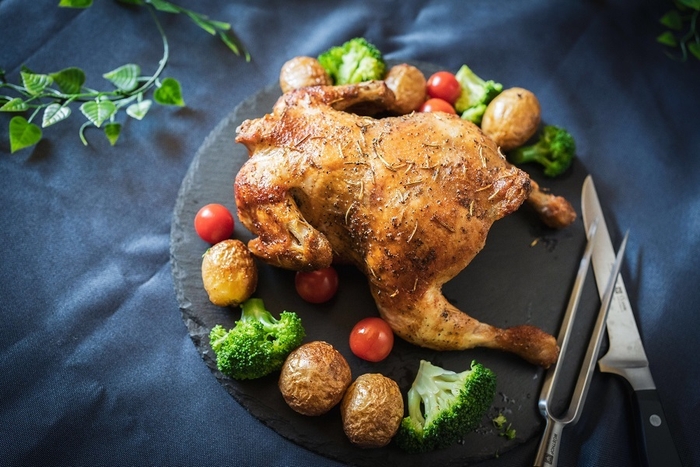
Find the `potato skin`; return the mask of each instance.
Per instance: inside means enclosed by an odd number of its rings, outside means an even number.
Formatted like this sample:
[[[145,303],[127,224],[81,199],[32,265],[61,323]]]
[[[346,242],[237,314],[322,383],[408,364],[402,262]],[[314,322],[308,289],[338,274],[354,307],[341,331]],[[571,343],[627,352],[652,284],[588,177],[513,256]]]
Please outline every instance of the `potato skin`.
[[[341,405],[341,413],[344,431],[351,442],[356,445],[363,448],[376,448],[386,446],[391,440],[398,430],[404,415],[404,407],[402,395],[397,383],[388,377],[375,373],[368,373],[360,376],[352,383],[345,393]]]
[[[206,251],[203,257],[201,268],[203,284],[211,302],[218,306],[236,306],[248,299],[255,292],[258,277],[257,268],[251,253],[242,241],[234,239],[228,239],[214,245]]]
[[[323,341],[314,341],[302,345],[292,352],[287,358],[281,370],[278,386],[284,399],[291,408],[300,414],[312,416],[322,415],[339,403],[352,380],[351,370],[348,363],[341,353],[330,344]]]
[[[385,83],[395,93],[396,101],[389,110],[400,115],[408,114],[419,109],[426,99],[426,79],[423,73],[416,67],[405,63],[391,67],[384,79]]]
[[[525,144],[536,132],[541,120],[541,108],[538,100],[532,92],[523,88],[515,87],[504,90],[489,103],[483,116],[481,128],[484,133],[495,141],[502,151],[506,152]]]
[[[322,85],[333,85],[332,80],[325,70],[320,64],[316,58],[305,56],[299,56],[289,60],[283,64],[280,73],[279,83],[283,93],[309,86]]]

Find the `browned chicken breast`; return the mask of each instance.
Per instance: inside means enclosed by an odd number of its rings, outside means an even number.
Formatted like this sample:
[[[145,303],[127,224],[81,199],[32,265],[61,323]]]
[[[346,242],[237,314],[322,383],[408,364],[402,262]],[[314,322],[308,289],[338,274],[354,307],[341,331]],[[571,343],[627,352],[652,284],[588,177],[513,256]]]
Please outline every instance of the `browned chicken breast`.
[[[273,265],[296,270],[311,270],[325,267],[336,261],[354,263],[366,276],[380,313],[399,337],[417,345],[440,350],[457,350],[482,346],[514,352],[529,361],[547,367],[557,360],[558,350],[554,337],[530,325],[501,329],[480,322],[454,307],[442,296],[441,287],[463,269],[484,246],[491,223],[516,210],[528,197],[532,184],[526,173],[507,163],[493,142],[473,124],[444,113],[420,113],[376,119],[349,112],[361,110],[365,114],[388,108],[395,97],[382,81],[355,85],[310,87],[287,93],[278,100],[271,114],[241,124],[236,140],[247,147],[251,156],[235,178],[235,194],[240,220],[256,237],[248,243],[252,253]]]

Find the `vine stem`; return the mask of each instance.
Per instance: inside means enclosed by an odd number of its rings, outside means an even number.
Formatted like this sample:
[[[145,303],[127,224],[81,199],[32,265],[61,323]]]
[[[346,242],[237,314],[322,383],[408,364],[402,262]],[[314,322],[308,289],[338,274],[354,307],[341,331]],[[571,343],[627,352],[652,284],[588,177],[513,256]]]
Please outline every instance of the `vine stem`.
[[[134,91],[131,92],[131,95],[138,94],[144,92],[152,87],[160,76],[165,68],[166,65],[169,58],[169,47],[166,35],[156,15],[152,6],[148,4],[148,10],[155,23],[161,37],[163,44],[163,56],[159,62],[159,66],[155,73],[151,77],[148,81]]]

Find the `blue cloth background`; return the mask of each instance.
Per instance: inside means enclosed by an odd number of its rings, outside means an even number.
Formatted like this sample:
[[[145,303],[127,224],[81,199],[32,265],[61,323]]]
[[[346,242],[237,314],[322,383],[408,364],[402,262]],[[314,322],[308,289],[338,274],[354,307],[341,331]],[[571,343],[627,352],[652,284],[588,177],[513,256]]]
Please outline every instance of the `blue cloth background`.
[[[182,16],[158,14],[170,43],[170,60],[165,74],[181,81],[187,106],[179,110],[155,105],[143,122],[127,122],[117,146],[111,147],[98,129],[87,132],[89,147],[79,141],[80,115],[44,130],[45,139],[34,148],[10,154],[7,125],[11,115],[0,114],[0,461],[0,465],[231,465],[327,466],[339,464],[292,444],[254,419],[220,386],[198,356],[180,317],[168,260],[171,215],[180,184],[197,149],[209,133],[239,102],[277,79],[281,63],[296,55],[313,55],[355,36],[365,36],[391,59],[430,61],[453,71],[466,62],[482,76],[533,90],[543,104],[545,120],[567,127],[577,138],[578,156],[595,178],[613,236],[631,228],[624,273],[654,376],[684,465],[700,465],[700,448],[695,439],[700,429],[700,369],[697,333],[700,273],[694,256],[700,249],[700,136],[697,117],[700,106],[700,61],[677,62],[666,57],[654,38],[663,31],[657,20],[672,5],[666,1],[399,1],[181,1],[182,5],[231,24],[254,58],[247,64]],[[22,64],[42,73],[76,65],[87,71],[89,87],[103,88],[102,73],[129,62],[139,63],[146,73],[155,70],[162,51],[159,37],[147,11],[104,0],[85,10],[57,8],[58,1],[0,0],[0,66],[15,83]],[[564,431],[561,466],[639,466],[625,383],[613,375],[596,374],[582,421]],[[537,439],[481,466],[531,466]]]

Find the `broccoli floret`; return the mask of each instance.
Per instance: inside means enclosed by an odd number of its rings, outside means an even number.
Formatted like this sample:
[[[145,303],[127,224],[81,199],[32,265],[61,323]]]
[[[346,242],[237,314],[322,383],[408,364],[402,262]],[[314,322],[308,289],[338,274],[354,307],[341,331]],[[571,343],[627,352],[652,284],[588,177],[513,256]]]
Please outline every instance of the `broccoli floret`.
[[[427,452],[453,444],[479,425],[482,418],[492,403],[496,388],[496,377],[493,372],[477,362],[473,361],[470,369],[459,373],[444,369],[422,359],[417,375],[407,395],[408,414],[402,421],[396,439],[398,446],[404,450],[412,453]]]
[[[492,80],[485,81],[475,74],[467,65],[463,65],[458,71],[455,76],[460,84],[462,90],[460,96],[455,103],[455,110],[460,114],[463,119],[468,120],[480,126],[482,118],[488,104],[495,97],[503,91],[503,85]]]
[[[541,164],[544,168],[544,175],[551,177],[555,177],[561,174],[569,168],[572,163],[575,156],[576,147],[574,138],[566,129],[552,125],[548,125],[543,128],[542,133],[539,139],[535,144],[518,148],[508,154],[508,159],[515,164],[520,164],[533,162]]]
[[[358,83],[366,81],[383,79],[386,65],[382,55],[378,48],[363,38],[354,38],[339,46],[333,47],[318,56],[318,60],[336,85]]]
[[[263,301],[258,298],[252,298],[241,304],[242,312],[240,319],[230,331],[218,324],[209,332],[210,344],[216,356],[217,367],[224,374],[232,378],[240,380],[259,378],[280,369],[289,353],[301,344],[306,334],[300,318],[293,312],[283,311],[278,321],[265,309]]]

